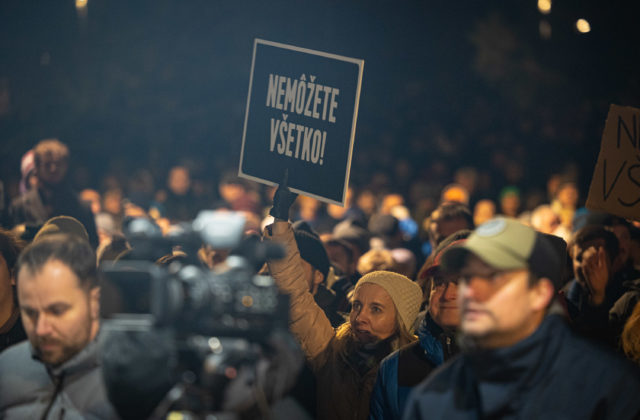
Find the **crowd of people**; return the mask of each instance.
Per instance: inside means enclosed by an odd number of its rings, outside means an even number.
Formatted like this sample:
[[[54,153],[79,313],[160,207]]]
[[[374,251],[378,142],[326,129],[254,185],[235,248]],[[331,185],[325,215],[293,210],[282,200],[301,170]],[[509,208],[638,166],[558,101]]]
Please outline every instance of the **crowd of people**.
[[[307,360],[286,393],[305,418],[335,419],[492,418],[639,418],[640,360],[640,222],[581,208],[576,174],[570,171],[548,177],[546,194],[522,194],[516,185],[506,185],[495,198],[483,196],[481,177],[475,168],[461,168],[448,180],[441,175],[435,180],[419,178],[394,191],[389,178],[379,173],[366,185],[349,188],[344,207],[291,193],[285,179],[277,189],[251,183],[230,172],[221,175],[216,195],[192,178],[190,165],[177,165],[169,170],[165,187],[154,191],[154,179],[143,169],[132,175],[125,186],[114,176],[98,187],[74,191],[69,175],[70,149],[58,139],[45,139],[23,155],[22,179],[14,197],[2,197],[0,218],[0,418],[133,418],[120,407],[114,406],[104,382],[99,353],[101,331],[99,267],[128,259],[135,250],[126,233],[132,220],[143,218],[167,236],[184,230],[202,209],[241,212],[246,237],[283,245],[285,257],[260,262],[255,270],[270,275],[289,300],[289,329]],[[229,251],[202,245],[194,257],[203,268],[223,271]],[[175,247],[155,262],[160,266],[185,259],[187,250]],[[256,415],[256,410],[246,410],[244,417]]]

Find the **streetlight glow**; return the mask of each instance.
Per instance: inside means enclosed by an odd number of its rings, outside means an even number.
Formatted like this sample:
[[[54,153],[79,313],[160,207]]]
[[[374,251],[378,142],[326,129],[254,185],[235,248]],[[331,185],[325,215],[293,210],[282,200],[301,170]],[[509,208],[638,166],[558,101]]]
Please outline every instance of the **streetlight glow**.
[[[589,23],[587,20],[583,19],[578,19],[576,22],[576,29],[581,33],[586,33],[590,32],[591,28]]]
[[[538,0],[538,8],[541,13],[546,15],[550,13],[552,4],[551,0]]]

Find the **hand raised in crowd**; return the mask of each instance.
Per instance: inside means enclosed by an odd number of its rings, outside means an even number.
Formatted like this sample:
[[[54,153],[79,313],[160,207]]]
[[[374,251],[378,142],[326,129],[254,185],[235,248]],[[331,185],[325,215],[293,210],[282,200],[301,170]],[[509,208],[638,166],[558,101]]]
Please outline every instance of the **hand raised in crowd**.
[[[590,294],[590,302],[594,305],[599,305],[603,303],[605,298],[605,291],[609,278],[609,268],[607,264],[607,257],[604,247],[592,247],[583,252],[583,269],[585,280],[585,285],[588,289]]]
[[[289,211],[291,206],[295,201],[298,195],[298,194],[291,192],[288,187],[288,170],[285,171],[284,177],[274,195],[272,207],[268,213],[276,219],[287,221],[289,218]]]

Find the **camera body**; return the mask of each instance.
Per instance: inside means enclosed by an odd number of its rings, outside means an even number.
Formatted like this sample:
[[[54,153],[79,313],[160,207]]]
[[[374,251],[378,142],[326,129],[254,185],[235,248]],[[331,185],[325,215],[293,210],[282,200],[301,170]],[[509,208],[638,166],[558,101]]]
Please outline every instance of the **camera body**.
[[[289,306],[287,295],[280,294],[272,277],[256,274],[257,269],[265,260],[284,256],[281,246],[261,241],[256,237],[244,238],[244,217],[238,212],[201,212],[193,223],[182,226],[177,234],[165,236],[148,220],[132,220],[125,231],[132,248],[126,259],[102,264],[101,315],[107,338],[104,365],[105,379],[112,401],[122,416],[135,411],[135,416],[149,416],[149,411],[163,414],[177,410],[198,414],[235,409],[224,402],[229,399],[225,392],[242,371],[246,381],[248,371],[251,382],[257,382],[258,365],[269,366],[269,375],[295,377],[302,362],[301,352],[288,333]],[[216,250],[231,251],[223,264],[211,271],[194,257],[203,243]],[[162,266],[153,262],[177,247],[186,252],[183,258]],[[237,407],[250,406],[255,397],[252,390],[245,396],[233,395]],[[156,384],[146,393],[143,383],[155,382],[159,368],[167,379],[161,384]],[[140,407],[141,399],[150,404],[144,411]],[[145,347],[153,347],[153,358]],[[163,389],[161,400],[158,389]]]

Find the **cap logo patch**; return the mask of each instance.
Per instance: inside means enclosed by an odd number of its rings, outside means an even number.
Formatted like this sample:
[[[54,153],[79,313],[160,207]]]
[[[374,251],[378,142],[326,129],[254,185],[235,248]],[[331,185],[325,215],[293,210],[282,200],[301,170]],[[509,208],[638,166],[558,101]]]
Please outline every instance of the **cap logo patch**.
[[[502,232],[506,229],[507,225],[506,221],[503,219],[495,219],[487,222],[483,224],[476,228],[475,234],[482,237],[487,237],[494,236]]]

